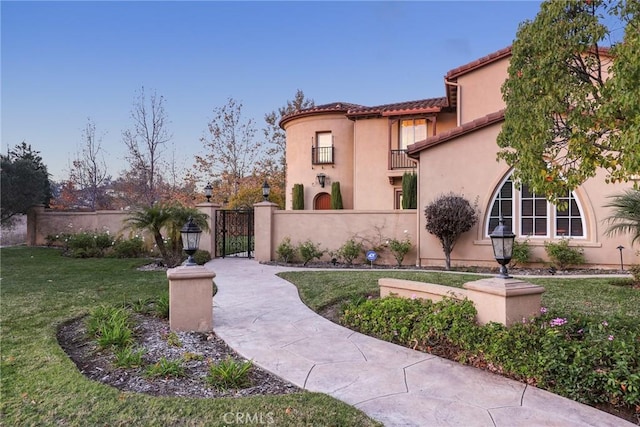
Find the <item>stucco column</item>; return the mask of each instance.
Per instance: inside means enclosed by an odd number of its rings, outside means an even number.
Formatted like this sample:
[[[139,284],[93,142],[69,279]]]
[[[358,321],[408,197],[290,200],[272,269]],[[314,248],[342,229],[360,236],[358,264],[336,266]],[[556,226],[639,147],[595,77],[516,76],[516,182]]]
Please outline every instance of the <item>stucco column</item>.
[[[208,216],[208,222],[210,230],[209,232],[204,232],[201,234],[199,248],[207,251],[211,254],[212,258],[215,257],[215,223],[216,213],[222,206],[218,204],[205,202],[197,205],[196,206],[197,209]]]
[[[38,225],[39,218],[45,209],[45,205],[35,205],[28,209],[27,214],[27,233],[26,242],[28,246],[36,246],[38,243],[38,231],[40,227]],[[44,237],[41,238],[44,240]]]
[[[467,294],[469,299],[474,302],[477,312],[477,319],[480,324],[485,324],[489,322],[497,322],[509,326],[515,323],[521,322],[523,318],[527,318],[539,315],[541,304],[541,294],[546,290],[542,287],[514,278],[505,278],[495,277],[464,283],[463,288],[468,290]]]
[[[260,262],[266,262],[271,261],[272,251],[273,219],[273,213],[277,208],[277,204],[266,201],[254,204],[254,255],[256,260]]]
[[[182,266],[167,270],[167,276],[169,280],[169,322],[171,331],[188,331],[207,332],[213,330],[213,280],[215,272],[202,266]]]

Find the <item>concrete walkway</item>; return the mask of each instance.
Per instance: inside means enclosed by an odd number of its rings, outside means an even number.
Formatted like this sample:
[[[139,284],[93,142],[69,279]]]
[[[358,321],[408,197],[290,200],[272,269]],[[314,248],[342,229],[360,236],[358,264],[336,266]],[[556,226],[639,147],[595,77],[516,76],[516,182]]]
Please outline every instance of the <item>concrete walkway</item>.
[[[205,265],[216,272],[215,283],[219,291],[214,298],[214,331],[229,345],[247,359],[304,389],[328,394],[360,409],[386,426],[582,426],[634,426],[617,417],[539,389],[480,370],[372,338],[339,326],[316,314],[300,301],[296,287],[274,274],[293,269],[263,265],[253,260],[228,258],[214,260]]]

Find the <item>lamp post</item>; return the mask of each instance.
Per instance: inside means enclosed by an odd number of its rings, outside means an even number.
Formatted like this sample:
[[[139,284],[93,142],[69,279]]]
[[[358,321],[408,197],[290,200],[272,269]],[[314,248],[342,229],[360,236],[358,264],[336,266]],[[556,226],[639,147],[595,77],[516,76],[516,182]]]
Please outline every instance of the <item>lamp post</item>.
[[[490,235],[495,259],[501,265],[499,277],[505,279],[512,277],[508,275],[508,271],[506,266],[511,260],[513,252],[513,247],[515,236],[509,228],[504,225],[504,219],[500,215],[499,224]]]
[[[268,201],[270,192],[270,187],[266,180],[265,180],[262,187],[262,193],[264,201]]]
[[[193,258],[193,254],[198,250],[199,246],[200,236],[202,232],[198,225],[193,222],[193,218],[190,216],[188,221],[183,227],[180,231],[182,240],[183,249],[189,256],[185,264],[187,266],[193,266],[197,265]]]
[[[210,200],[212,196],[212,187],[209,182],[205,187],[204,190],[207,201],[207,203],[210,203]]]
[[[620,251],[620,261],[621,271],[624,271],[623,259],[623,255],[622,252],[624,248],[622,245],[620,245],[616,248]]]

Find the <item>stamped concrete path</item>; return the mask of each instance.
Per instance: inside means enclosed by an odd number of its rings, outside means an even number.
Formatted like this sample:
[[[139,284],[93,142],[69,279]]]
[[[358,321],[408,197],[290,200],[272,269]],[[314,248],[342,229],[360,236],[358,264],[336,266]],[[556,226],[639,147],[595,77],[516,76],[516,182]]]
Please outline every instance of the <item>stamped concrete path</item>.
[[[216,272],[215,281],[218,291],[214,299],[214,331],[230,346],[247,359],[304,389],[328,394],[360,409],[386,426],[563,426],[630,426],[634,425],[611,415],[542,390],[471,367],[465,366],[434,356],[375,339],[340,326],[316,314],[300,301],[296,287],[274,274],[293,269],[264,265],[253,260],[227,258],[214,260],[205,265]]]

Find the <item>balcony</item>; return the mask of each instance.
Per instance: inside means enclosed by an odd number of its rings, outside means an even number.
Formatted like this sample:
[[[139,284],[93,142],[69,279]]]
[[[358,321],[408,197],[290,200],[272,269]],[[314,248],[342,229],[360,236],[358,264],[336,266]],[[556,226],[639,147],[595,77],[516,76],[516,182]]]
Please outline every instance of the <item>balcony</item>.
[[[312,165],[317,165],[334,164],[334,147],[333,146],[329,147],[312,147]]]
[[[390,155],[390,169],[394,170],[397,169],[411,169],[416,168],[416,163],[409,158],[407,154],[407,150],[391,150]]]

